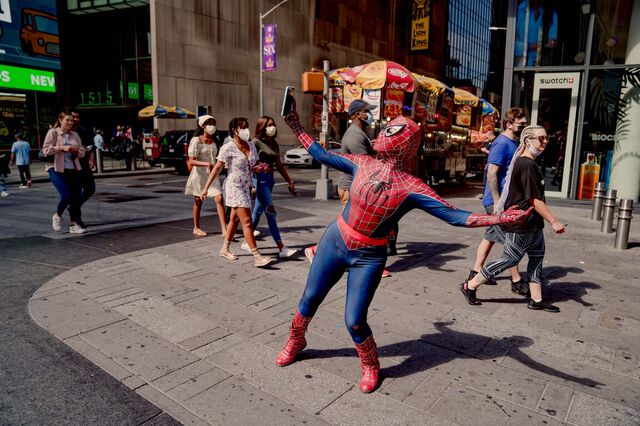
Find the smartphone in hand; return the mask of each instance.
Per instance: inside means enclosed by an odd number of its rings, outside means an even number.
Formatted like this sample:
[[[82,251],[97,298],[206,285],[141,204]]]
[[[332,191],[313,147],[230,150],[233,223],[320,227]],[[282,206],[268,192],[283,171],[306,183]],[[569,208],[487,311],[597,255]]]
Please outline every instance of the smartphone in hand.
[[[288,115],[291,110],[292,105],[293,101],[294,87],[288,85],[285,89],[284,94],[282,106],[281,115],[282,116],[284,117]]]

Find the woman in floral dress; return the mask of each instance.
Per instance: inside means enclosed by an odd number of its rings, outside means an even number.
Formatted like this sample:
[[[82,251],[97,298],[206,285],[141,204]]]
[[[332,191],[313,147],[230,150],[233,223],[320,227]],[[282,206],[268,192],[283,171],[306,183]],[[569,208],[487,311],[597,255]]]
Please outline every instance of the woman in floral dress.
[[[227,206],[231,208],[231,219],[227,229],[225,240],[220,251],[220,256],[235,261],[238,257],[229,250],[230,244],[236,231],[238,220],[241,223],[245,240],[254,256],[254,262],[256,267],[263,267],[272,262],[272,258],[260,255],[253,234],[251,218],[251,191],[253,170],[258,158],[255,146],[249,142],[250,136],[249,123],[247,119],[242,117],[237,117],[232,119],[229,125],[229,133],[233,138],[230,142],[222,146],[217,157],[217,162],[211,171],[205,186],[200,196],[203,200],[206,199],[208,190],[214,180],[223,168],[227,168],[227,177],[223,185],[224,199]]]
[[[210,115],[204,115],[198,118],[198,128],[190,142],[188,151],[189,163],[191,167],[191,171],[185,189],[185,194],[194,196],[193,217],[194,222],[193,235],[198,236],[205,236],[208,234],[200,228],[200,217],[203,201],[200,195],[207,180],[210,169],[214,166],[218,152],[216,144],[216,120]],[[221,187],[218,176],[213,182],[212,186],[208,190],[207,196],[212,198],[215,202],[221,228],[221,232],[224,236],[226,232],[226,220]]]

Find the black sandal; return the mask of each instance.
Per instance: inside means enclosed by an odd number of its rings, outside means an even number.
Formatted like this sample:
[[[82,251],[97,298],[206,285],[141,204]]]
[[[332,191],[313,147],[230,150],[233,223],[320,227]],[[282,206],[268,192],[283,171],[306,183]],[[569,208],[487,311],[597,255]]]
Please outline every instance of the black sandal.
[[[483,304],[476,298],[476,290],[474,289],[470,289],[468,286],[468,282],[466,281],[459,285],[460,290],[465,297],[467,301],[470,305],[479,305]]]

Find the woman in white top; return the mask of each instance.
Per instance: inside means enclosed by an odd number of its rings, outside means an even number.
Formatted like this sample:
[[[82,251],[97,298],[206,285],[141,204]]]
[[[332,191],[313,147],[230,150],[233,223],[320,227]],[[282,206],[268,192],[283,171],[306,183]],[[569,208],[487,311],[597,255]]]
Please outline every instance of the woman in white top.
[[[230,244],[235,234],[238,222],[241,223],[246,243],[254,256],[254,265],[261,268],[272,262],[272,258],[261,255],[257,247],[253,233],[251,218],[251,197],[252,175],[258,158],[255,146],[249,142],[250,137],[249,122],[245,117],[237,117],[232,119],[229,125],[229,134],[234,136],[232,141],[222,146],[218,155],[216,164],[211,170],[205,186],[200,196],[204,200],[208,195],[208,189],[223,168],[228,170],[224,184],[225,204],[231,208],[231,217],[224,242],[219,255],[231,260],[236,260],[237,256],[230,251]]]
[[[190,142],[188,150],[188,160],[191,170],[190,175],[186,183],[185,194],[194,196],[193,217],[194,224],[193,235],[198,236],[205,236],[208,234],[200,228],[200,218],[203,202],[203,198],[200,196],[204,189],[211,170],[215,164],[218,151],[216,143],[216,120],[210,115],[204,115],[198,118],[198,127],[193,137]],[[219,177],[216,177],[207,191],[207,196],[211,198],[215,201],[222,234],[225,235],[227,225],[226,220],[221,187]]]

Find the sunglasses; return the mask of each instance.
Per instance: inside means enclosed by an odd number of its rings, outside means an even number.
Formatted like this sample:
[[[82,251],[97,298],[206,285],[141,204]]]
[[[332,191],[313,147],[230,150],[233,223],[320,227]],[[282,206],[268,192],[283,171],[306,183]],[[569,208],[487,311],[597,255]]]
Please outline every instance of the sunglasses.
[[[548,136],[531,136],[533,137],[529,137],[526,139],[531,140],[535,139],[537,140],[541,143],[545,143],[548,142],[549,139]]]

